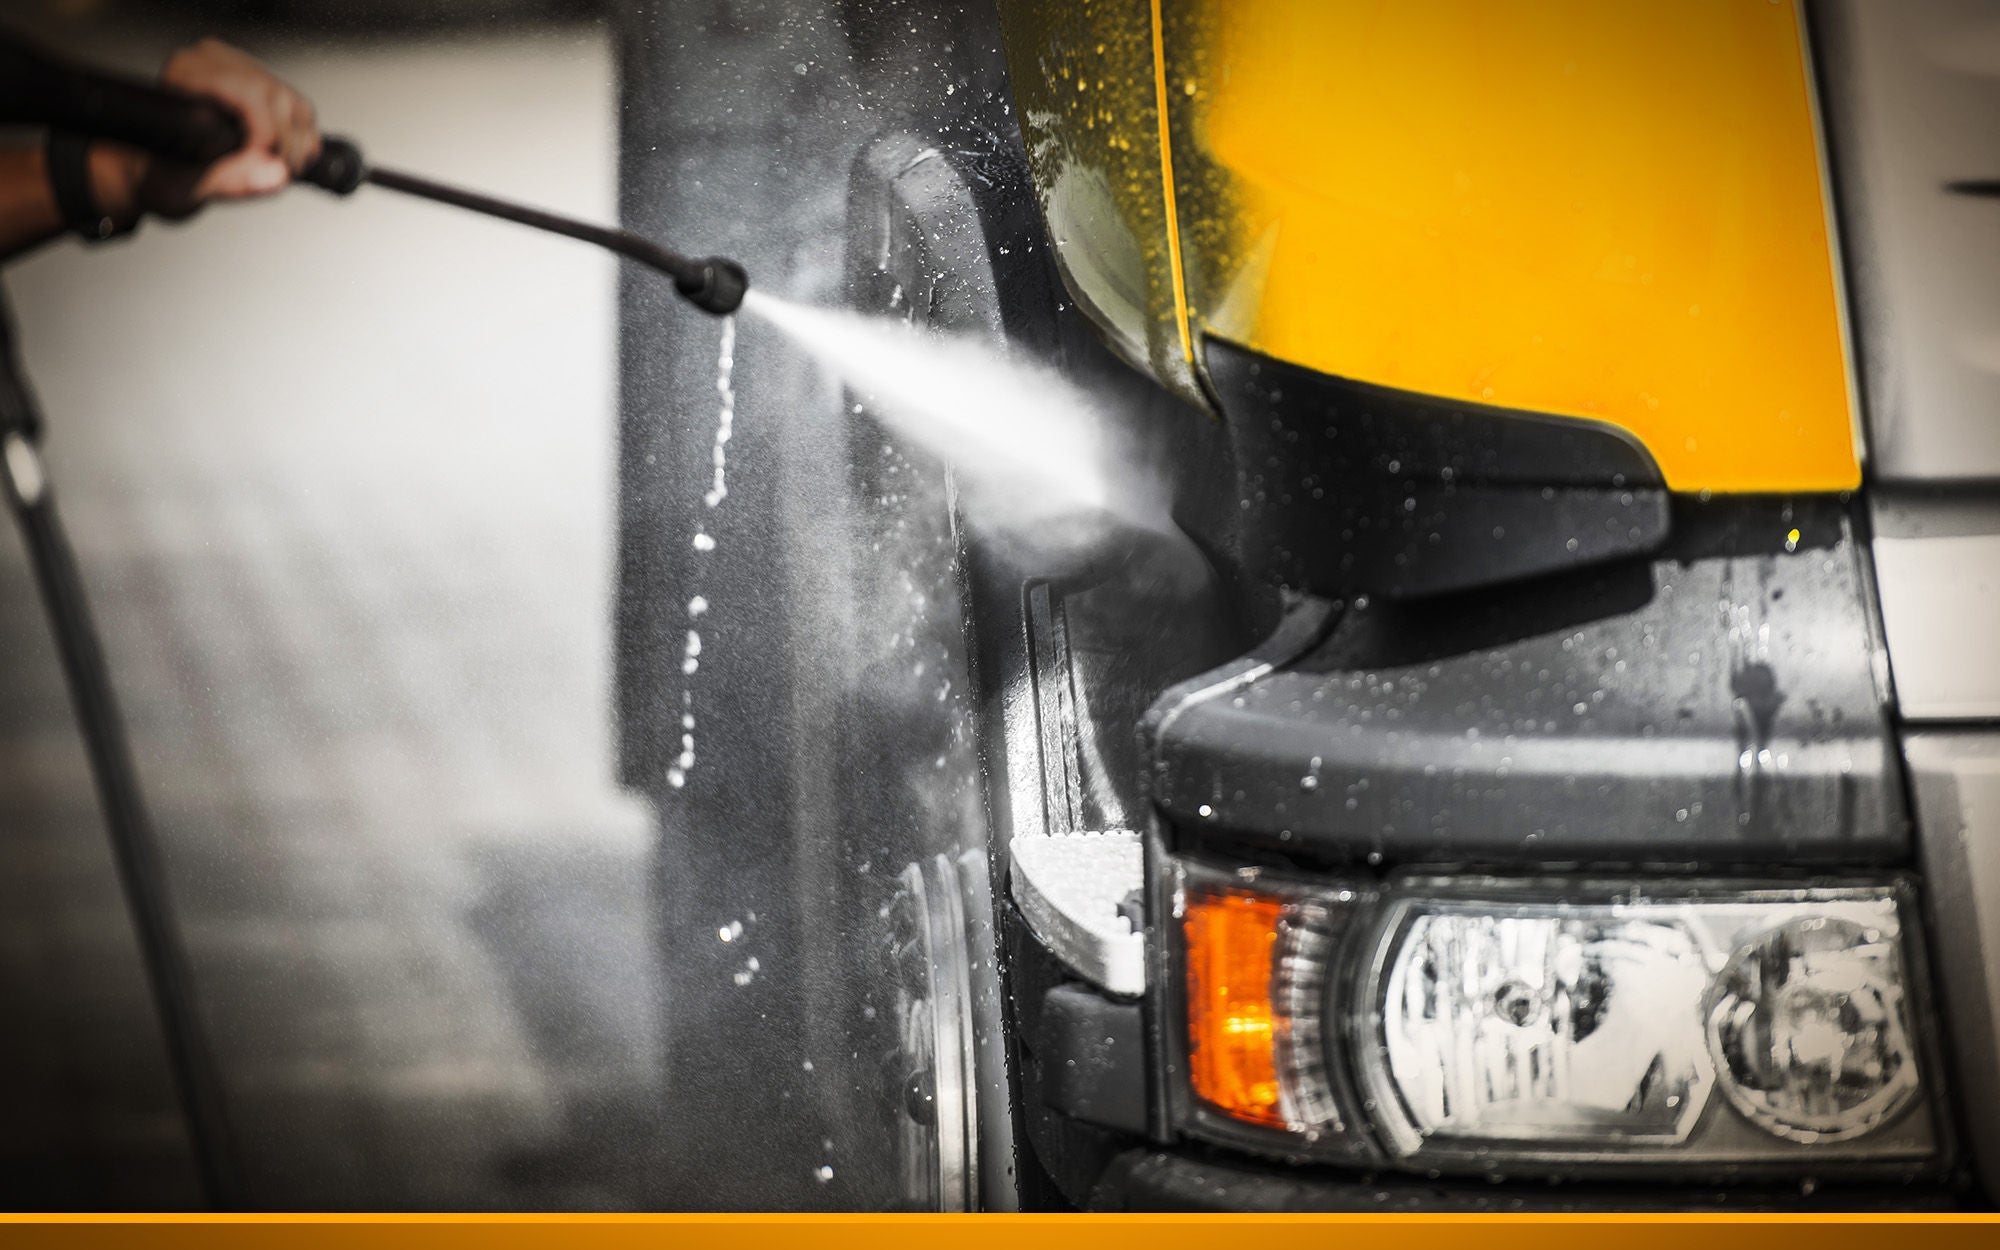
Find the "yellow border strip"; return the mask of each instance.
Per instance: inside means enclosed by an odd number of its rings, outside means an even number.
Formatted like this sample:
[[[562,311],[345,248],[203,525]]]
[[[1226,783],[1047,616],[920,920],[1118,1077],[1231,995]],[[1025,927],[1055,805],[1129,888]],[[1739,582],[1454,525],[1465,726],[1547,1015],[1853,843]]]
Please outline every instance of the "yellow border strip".
[[[275,1227],[280,1226],[450,1226],[659,1227],[664,1226],[876,1228],[1021,1230],[1031,1228],[1279,1226],[1285,1225],[1423,1227],[1476,1225],[1502,1231],[1574,1227],[1579,1237],[1605,1225],[1670,1228],[1692,1226],[1809,1227],[1864,1230],[1885,1225],[2000,1227],[2000,1215],[1984,1212],[1586,1212],[1484,1213],[1456,1212],[1266,1213],[1160,1212],[1074,1214],[1040,1213],[764,1213],[340,1212],[208,1213],[160,1212],[0,1212],[0,1228],[43,1226]]]
[[[1185,292],[1173,174],[1168,116],[1168,88],[1164,54],[1162,0],[1151,0],[1150,9],[1164,209],[1176,323],[1185,361],[1191,366],[1194,361]]]

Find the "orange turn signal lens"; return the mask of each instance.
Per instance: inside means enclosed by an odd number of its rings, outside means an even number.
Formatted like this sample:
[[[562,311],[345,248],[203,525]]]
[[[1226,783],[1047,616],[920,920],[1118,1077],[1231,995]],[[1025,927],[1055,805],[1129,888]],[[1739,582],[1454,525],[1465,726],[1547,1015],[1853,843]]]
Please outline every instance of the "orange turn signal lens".
[[[1188,892],[1182,922],[1185,941],[1190,1078],[1195,1095],[1234,1118],[1265,1126],[1284,1128],[1277,1063],[1278,1022],[1273,1000],[1276,946],[1283,902],[1246,891],[1223,888]]]

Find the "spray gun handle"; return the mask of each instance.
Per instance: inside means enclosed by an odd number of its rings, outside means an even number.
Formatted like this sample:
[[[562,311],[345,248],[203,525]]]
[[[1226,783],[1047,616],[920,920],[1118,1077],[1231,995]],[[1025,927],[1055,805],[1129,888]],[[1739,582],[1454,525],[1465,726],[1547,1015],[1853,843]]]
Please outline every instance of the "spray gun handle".
[[[160,154],[203,166],[238,150],[245,141],[245,128],[235,112],[216,100],[160,89],[161,127],[169,142],[150,149]],[[365,165],[358,146],[342,136],[323,135],[319,154],[295,178],[343,197],[356,189],[365,178]]]
[[[124,135],[107,131],[103,137],[122,138],[153,153],[203,167],[240,149],[247,138],[242,121],[230,107],[213,99],[144,84],[118,84],[132,90],[130,114],[115,119],[126,123]],[[325,135],[318,155],[296,178],[341,196],[351,193],[365,177],[365,165],[357,145],[341,136]]]
[[[242,148],[247,133],[235,110],[217,100],[76,64],[31,42],[0,33],[0,123],[39,125],[85,137],[110,140],[191,165],[206,166]],[[365,173],[359,152],[352,143],[328,136],[320,155],[299,179],[341,194],[352,191]]]
[[[242,148],[246,135],[242,121],[232,109],[218,101],[167,89],[141,85],[138,90],[153,93],[148,124],[153,130],[152,141],[136,144],[157,154],[203,167]],[[323,135],[320,152],[308,166],[299,172],[296,179],[343,196],[352,192],[366,176],[364,162],[357,146],[341,136]]]
[[[136,145],[168,158],[205,166],[240,149],[247,137],[242,121],[232,109],[217,100],[139,84],[136,90],[152,94],[150,113],[143,126],[153,132]],[[342,136],[323,135],[320,154],[298,174],[296,179],[344,197],[358,187],[366,173],[359,147]],[[126,133],[140,132],[142,126],[133,124]],[[138,123],[138,110],[133,110],[133,122]],[[134,103],[145,103],[135,92]]]
[[[204,167],[239,150],[247,139],[244,125],[233,109],[217,100],[152,85],[109,78],[95,87],[103,102],[114,107],[102,109],[107,123],[102,137],[120,139],[161,156]],[[350,194],[362,181],[366,170],[358,147],[344,137],[323,135],[321,152],[296,178],[339,195]]]
[[[174,146],[152,149],[169,156],[203,166],[240,149],[246,133],[238,115],[216,100],[163,91],[167,130],[175,138]],[[365,178],[366,168],[358,146],[342,136],[323,135],[319,154],[295,178],[343,197],[356,189]]]
[[[85,67],[11,33],[0,35],[0,123],[38,125],[85,137],[111,140],[187,163],[206,165],[242,146],[243,129],[234,112],[221,103],[128,76]]]

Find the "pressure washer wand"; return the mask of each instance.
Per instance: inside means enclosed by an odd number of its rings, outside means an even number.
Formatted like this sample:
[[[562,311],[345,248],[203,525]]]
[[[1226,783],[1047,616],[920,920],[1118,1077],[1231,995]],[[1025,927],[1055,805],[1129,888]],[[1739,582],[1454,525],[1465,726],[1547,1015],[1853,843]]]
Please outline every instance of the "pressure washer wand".
[[[192,165],[205,166],[242,148],[246,136],[240,117],[218,101],[74,64],[57,55],[0,31],[0,123],[38,125],[89,137],[113,140]],[[365,182],[594,244],[668,275],[681,295],[705,311],[724,316],[741,306],[748,278],[739,263],[720,257],[688,258],[632,232],[592,224],[392,170],[369,168],[352,141],[327,135],[320,155],[298,179],[344,196]]]
[[[321,154],[300,179],[344,197],[363,182],[591,243],[669,275],[680,294],[701,309],[722,316],[733,312],[741,305],[747,288],[747,274],[737,262],[722,257],[688,258],[633,232],[602,226],[444,184],[402,172],[366,166],[356,145],[341,137],[325,136]]]

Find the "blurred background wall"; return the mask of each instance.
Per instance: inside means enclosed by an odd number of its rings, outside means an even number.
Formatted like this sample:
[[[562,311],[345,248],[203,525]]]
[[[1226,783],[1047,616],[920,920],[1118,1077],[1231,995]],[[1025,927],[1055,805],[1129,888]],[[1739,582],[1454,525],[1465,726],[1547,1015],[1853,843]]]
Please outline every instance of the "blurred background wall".
[[[614,266],[591,249],[377,192],[340,201],[297,189],[272,204],[221,208],[96,249],[66,240],[5,271],[28,369],[50,423],[45,446],[126,708],[257,1205],[295,1208],[645,1205],[667,1200],[646,1185],[657,1063],[647,911],[648,813],[612,785],[607,661],[614,491]],[[150,1008],[74,724],[23,551],[11,528],[0,544],[0,1204],[29,1207],[181,1207],[197,1198]],[[13,0],[0,19],[89,58],[151,73],[178,42],[215,32],[263,58],[315,100],[327,128],[355,135],[373,159],[599,220],[614,217],[615,77],[605,30],[578,3],[243,0],[202,4]]]

